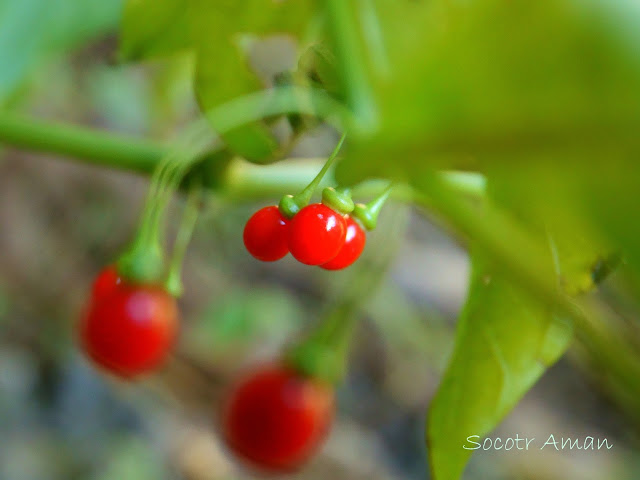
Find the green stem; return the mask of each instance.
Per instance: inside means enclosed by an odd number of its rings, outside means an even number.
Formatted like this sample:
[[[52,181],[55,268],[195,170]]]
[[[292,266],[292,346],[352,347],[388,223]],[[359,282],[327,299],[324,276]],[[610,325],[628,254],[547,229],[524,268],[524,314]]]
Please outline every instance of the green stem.
[[[280,203],[280,209],[286,217],[291,218],[301,209],[308,205],[313,195],[329,170],[335,162],[346,137],[346,134],[342,134],[337,144],[322,168],[308,185],[301,191],[295,195],[288,195],[283,197]]]
[[[143,140],[114,135],[83,127],[64,125],[31,119],[12,113],[4,111],[0,113],[0,142],[34,151],[58,154],[81,159],[93,164],[126,169],[144,173],[152,173],[157,164],[171,151],[170,147]],[[210,124],[214,125],[219,133],[225,133],[235,128],[268,116],[275,116],[290,113],[299,113],[309,115],[319,115],[338,129],[343,130],[353,123],[353,115],[345,107],[334,100],[325,92],[312,88],[289,87],[268,91],[260,91],[232,100],[205,114],[206,120],[197,121],[191,131],[206,132],[211,136]],[[301,96],[309,101],[303,102],[299,101]]]
[[[389,228],[384,230],[369,246],[374,253],[361,259],[341,282],[333,281],[335,294],[338,299],[310,335],[291,347],[285,356],[285,361],[294,368],[308,376],[322,379],[330,383],[338,383],[346,373],[349,348],[359,314],[364,305],[375,293],[382,282],[403,239],[402,231],[406,228],[408,216],[406,207],[398,207],[390,220]]]
[[[336,383],[342,380],[346,372],[348,352],[350,343],[356,323],[359,305],[354,302],[348,302],[340,305],[325,317],[319,327],[300,343],[290,348],[285,355],[285,361],[294,368],[307,376],[321,379],[329,383]]]
[[[333,166],[346,137],[346,134],[342,134],[337,144],[322,168],[306,188],[294,197],[307,205],[308,204],[313,194],[329,169]]]
[[[170,147],[160,143],[74,125],[64,125],[30,118],[4,111],[0,113],[0,143],[35,152],[60,155],[85,163],[131,171],[143,174],[151,174],[170,151]],[[304,188],[309,177],[317,172],[322,159],[296,159],[293,163],[283,162],[266,167],[253,165],[238,158],[229,164],[218,187],[221,193],[233,200],[254,199],[278,195],[283,191],[295,191]],[[471,197],[482,197],[484,189],[484,177],[478,173],[456,172],[445,172],[442,180],[461,194]],[[353,192],[355,196],[364,197],[377,194],[382,187],[383,181],[373,180],[359,185]],[[412,189],[403,185],[397,185],[392,194],[393,199],[409,203],[415,201],[415,194]]]
[[[36,120],[4,111],[0,113],[0,143],[39,152],[62,155],[77,158],[93,164],[131,170],[141,173],[152,173],[159,162],[169,151],[168,147],[154,142],[107,133],[84,127],[65,125]]]
[[[201,184],[195,180],[193,185],[190,189],[183,215],[175,242],[169,266],[169,270],[165,286],[168,292],[175,297],[181,296],[183,291],[182,278],[182,267],[187,248],[192,236],[197,220],[199,213],[199,205],[201,197]]]

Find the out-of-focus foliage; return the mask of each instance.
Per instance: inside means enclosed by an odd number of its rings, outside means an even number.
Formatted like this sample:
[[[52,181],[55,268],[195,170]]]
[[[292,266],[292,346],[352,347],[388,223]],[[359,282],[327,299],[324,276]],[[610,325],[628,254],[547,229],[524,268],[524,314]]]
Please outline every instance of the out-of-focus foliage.
[[[134,0],[125,3],[121,25],[120,46],[120,55],[122,59],[131,61],[171,54],[188,49],[190,45],[189,27],[187,17],[186,0],[166,0],[162,1],[144,0]]]
[[[255,288],[250,291],[242,291],[232,292],[221,301],[211,306],[189,333],[188,340],[194,350],[210,360],[231,354],[241,357],[247,354],[260,339],[270,338],[283,343],[295,330],[297,320],[303,313],[299,307],[286,292],[273,289],[259,290]],[[251,302],[246,301],[250,296]]]
[[[2,64],[0,71],[0,105],[6,102],[37,63],[48,55],[71,48],[115,29],[120,19],[121,0],[24,0],[18,1],[0,0],[0,60]]]
[[[127,59],[141,59],[186,49],[196,54],[195,89],[202,110],[206,112],[224,102],[260,89],[264,86],[249,66],[248,53],[255,38],[281,33],[298,37],[304,32],[314,11],[312,1],[292,1],[274,2],[270,0],[254,0],[250,2],[183,0],[172,0],[164,1],[142,0],[129,2],[124,14],[121,53]],[[233,151],[251,160],[264,161],[275,155],[279,144],[265,124],[255,123],[232,131],[224,135],[225,141]],[[138,26],[140,16],[150,14],[149,22],[141,30]]]
[[[96,480],[110,480],[116,478],[122,480],[159,480],[167,478],[165,470],[155,457],[147,444],[138,440],[124,437],[123,439],[117,438],[113,441],[111,457],[103,472],[97,476]]]
[[[513,2],[502,0],[483,0],[468,2],[402,2],[403,8],[391,8],[388,1],[377,2],[383,24],[381,30],[391,67],[389,77],[371,75],[380,125],[379,134],[365,137],[338,172],[344,180],[357,180],[368,174],[381,175],[415,173],[426,165],[451,167],[460,166],[482,168],[497,157],[516,161],[531,161],[531,153],[554,154],[559,161],[568,154],[587,157],[592,161],[604,161],[603,153],[622,142],[629,147],[639,144],[635,132],[640,122],[638,82],[640,78],[640,61],[637,44],[637,28],[630,19],[640,17],[640,8],[634,2],[599,0],[587,2],[560,0]]]

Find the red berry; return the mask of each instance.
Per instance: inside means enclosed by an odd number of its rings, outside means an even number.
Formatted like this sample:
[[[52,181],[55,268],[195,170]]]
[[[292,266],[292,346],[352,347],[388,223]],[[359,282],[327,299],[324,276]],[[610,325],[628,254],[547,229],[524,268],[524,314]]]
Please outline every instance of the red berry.
[[[252,373],[240,382],[228,399],[223,418],[223,429],[226,442],[235,453],[255,467],[272,472],[282,472],[294,470],[302,465],[315,451],[326,437],[333,417],[334,405],[334,393],[330,386],[312,378],[305,377],[285,367],[276,365],[264,367]]]
[[[252,256],[259,260],[269,262],[278,260],[285,256],[289,251],[288,244],[288,236],[289,220],[284,217],[277,206],[268,206],[257,211],[248,221],[245,227],[243,236],[245,247]]]
[[[347,231],[345,243],[336,257],[330,261],[322,265],[321,268],[329,270],[337,270],[345,268],[355,262],[361,254],[365,246],[366,240],[366,234],[358,222],[348,215],[346,218],[347,226]]]
[[[308,265],[321,265],[335,258],[344,244],[347,230],[345,218],[324,204],[313,204],[305,207],[299,211],[291,221],[289,232],[289,248],[293,256],[302,263]]]
[[[139,286],[122,283],[105,297],[93,299],[88,311],[80,325],[80,339],[86,354],[98,365],[110,372],[124,378],[129,378],[152,370],[164,360],[175,338],[178,325],[178,312],[175,299],[160,287],[150,286]]]
[[[94,281],[92,288],[92,297],[93,301],[104,298],[105,297],[115,290],[116,287],[121,284],[122,280],[114,264],[104,268],[98,275]]]

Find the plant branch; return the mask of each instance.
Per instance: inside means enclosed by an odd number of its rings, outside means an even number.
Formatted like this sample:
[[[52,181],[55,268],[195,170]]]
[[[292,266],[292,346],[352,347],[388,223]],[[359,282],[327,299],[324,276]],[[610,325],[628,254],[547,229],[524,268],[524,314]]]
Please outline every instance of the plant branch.
[[[170,146],[160,143],[80,126],[66,125],[34,119],[8,112],[0,112],[0,144],[40,153],[58,155],[81,162],[106,167],[127,170],[137,173],[150,175],[170,150]],[[308,184],[309,178],[313,178],[324,163],[325,159],[290,159],[267,167],[254,165],[238,157],[233,160],[227,168],[218,193],[237,201],[258,199],[270,196],[280,196],[283,192],[300,190]],[[469,197],[480,197],[483,193],[483,179],[481,175],[462,172],[450,172],[443,175],[444,181],[452,188]],[[354,197],[373,197],[385,188],[388,181],[371,180],[358,185],[352,192]],[[411,188],[405,185],[397,185],[391,196],[395,200],[407,203],[415,202],[415,194]],[[320,187],[333,183],[332,175],[330,170]]]
[[[169,148],[159,143],[112,134],[84,127],[64,125],[32,119],[8,112],[0,112],[0,143],[37,152],[56,154],[76,158],[88,163],[105,166],[125,169],[147,174],[152,172],[161,159],[168,153]]]

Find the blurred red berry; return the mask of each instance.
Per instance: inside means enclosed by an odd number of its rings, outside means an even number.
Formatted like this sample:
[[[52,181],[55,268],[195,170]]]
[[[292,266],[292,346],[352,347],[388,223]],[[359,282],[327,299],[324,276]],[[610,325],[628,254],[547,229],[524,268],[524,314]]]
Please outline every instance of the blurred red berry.
[[[227,402],[223,417],[224,438],[231,449],[240,457],[256,468],[274,473],[294,470],[301,466],[319,447],[328,433],[334,412],[334,393],[332,387],[317,380],[303,376],[283,366],[269,366],[253,372],[241,381],[232,392]]]
[[[92,288],[92,299],[95,301],[105,297],[114,291],[117,286],[121,284],[122,280],[117,270],[115,265],[111,265],[104,268],[95,279]]]
[[[120,377],[129,378],[151,371],[164,361],[174,341],[178,327],[178,311],[175,299],[159,286],[139,286],[122,283],[101,298],[92,298],[88,312],[81,321],[79,336],[84,351],[97,365]]]

